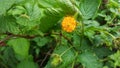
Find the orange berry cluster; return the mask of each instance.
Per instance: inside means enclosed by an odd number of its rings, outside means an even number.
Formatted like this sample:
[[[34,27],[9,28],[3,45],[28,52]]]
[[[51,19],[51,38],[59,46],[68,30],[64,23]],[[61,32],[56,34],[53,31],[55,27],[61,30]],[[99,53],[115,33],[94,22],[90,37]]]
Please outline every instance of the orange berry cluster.
[[[75,19],[73,19],[75,18],[71,16],[68,16],[64,17],[64,18],[62,22],[62,29],[67,32],[71,32],[75,29],[76,25],[77,24]]]

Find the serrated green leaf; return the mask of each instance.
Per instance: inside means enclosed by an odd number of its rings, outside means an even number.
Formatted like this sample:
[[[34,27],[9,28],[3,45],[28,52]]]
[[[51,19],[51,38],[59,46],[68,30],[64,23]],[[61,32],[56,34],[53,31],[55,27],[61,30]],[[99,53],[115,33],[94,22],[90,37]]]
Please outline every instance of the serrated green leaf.
[[[39,0],[40,7],[41,6],[45,8],[58,8],[62,9],[63,13],[67,15],[72,14],[74,14],[76,11],[76,6],[72,3],[76,1],[66,0],[53,0],[55,1],[51,0],[46,0],[42,1],[44,0]]]
[[[95,35],[93,41],[93,42],[95,46],[99,46],[104,44],[104,39],[101,39],[103,38],[99,35]]]
[[[91,50],[92,45],[89,39],[88,39],[84,37],[84,39],[82,39],[81,44],[81,46],[76,48],[79,50],[82,51],[88,50]]]
[[[15,68],[17,66],[14,66],[18,63],[13,50],[11,47],[6,47],[4,51],[3,50],[3,54],[0,54],[0,62],[4,63],[5,64],[7,65],[5,66],[9,66],[11,68]],[[1,59],[2,57],[2,61]],[[1,50],[1,52],[2,52],[2,51]],[[9,63],[10,62],[12,63]],[[3,68],[4,68],[4,67],[3,66]]]
[[[84,66],[82,67],[89,68],[102,68],[102,63],[100,62],[99,61],[97,57],[97,55],[96,57],[94,53],[93,55],[93,53],[89,51],[89,53],[87,50],[85,53],[84,51],[81,55],[80,53],[78,57],[78,62],[79,62]]]
[[[114,53],[115,52],[109,49],[111,48],[103,47],[97,47],[93,49],[96,55],[100,58],[101,58],[101,59]]]
[[[26,7],[29,17],[30,15],[31,20],[36,20],[34,19],[39,20],[40,18],[42,9],[40,8],[39,7],[37,3],[36,3],[32,5],[32,4],[28,2],[28,3],[25,4],[25,9]]]
[[[16,54],[17,55],[24,59],[28,57],[29,53],[30,44],[28,40],[24,38],[15,38],[17,39],[12,39],[8,41],[8,45],[12,46],[13,49]]]
[[[117,52],[111,55],[110,54],[110,58],[114,61],[114,65],[115,67],[120,66],[120,51],[118,50]]]
[[[45,12],[44,12],[42,17],[41,18],[40,23],[41,21],[39,28],[42,32],[46,32],[50,30],[60,19],[60,15],[59,17],[60,13],[59,15],[60,12],[56,9],[46,9]],[[56,11],[57,11],[57,12],[56,13]]]
[[[80,10],[82,14],[84,19],[88,19],[93,17],[97,11],[100,5],[101,1],[102,0],[81,0],[80,6]]]
[[[9,15],[17,16],[22,14],[26,14],[27,13],[26,9],[22,6],[15,6],[11,8],[8,12]]]
[[[59,6],[63,11],[66,15],[74,15],[76,13],[77,9],[77,8],[73,2],[76,2],[73,0],[59,0],[58,3]]]
[[[38,0],[40,7],[49,8],[54,7],[58,7],[57,1],[56,0],[52,1],[54,0]]]
[[[40,24],[41,13],[41,9],[39,8],[37,3],[33,5],[30,3],[26,3],[25,5],[26,11],[29,13],[25,14],[22,14],[18,17],[16,17],[16,22],[21,25],[24,26],[30,27],[30,28],[34,27],[39,24]]]
[[[91,42],[88,38],[84,37],[83,38],[79,35],[75,34],[73,36],[73,43],[76,49],[79,51],[91,50],[92,48],[92,43]]]
[[[74,45],[79,47],[80,45],[81,38],[78,34],[74,33],[73,36],[73,43]]]
[[[8,32],[16,34],[19,33],[19,29],[18,26],[15,21],[14,17],[10,16],[0,16],[0,33],[3,33]]]
[[[0,15],[1,15],[6,13],[6,9],[7,10],[13,5],[16,0],[0,0]]]

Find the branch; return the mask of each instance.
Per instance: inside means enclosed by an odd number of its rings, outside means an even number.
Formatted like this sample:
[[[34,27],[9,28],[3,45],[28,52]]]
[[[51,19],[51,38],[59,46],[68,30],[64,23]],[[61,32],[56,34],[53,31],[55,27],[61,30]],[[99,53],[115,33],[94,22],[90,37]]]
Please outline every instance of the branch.
[[[1,40],[0,41],[0,45],[2,46],[6,45],[5,42],[7,40],[11,38],[12,36],[13,35],[8,35],[7,37]]]

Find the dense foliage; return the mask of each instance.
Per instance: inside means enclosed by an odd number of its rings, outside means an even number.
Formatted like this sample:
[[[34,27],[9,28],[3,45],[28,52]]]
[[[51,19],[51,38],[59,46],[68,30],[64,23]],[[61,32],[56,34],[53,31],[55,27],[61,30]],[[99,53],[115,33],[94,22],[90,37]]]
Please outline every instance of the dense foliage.
[[[0,0],[0,68],[119,68],[120,66],[120,1],[118,0]]]

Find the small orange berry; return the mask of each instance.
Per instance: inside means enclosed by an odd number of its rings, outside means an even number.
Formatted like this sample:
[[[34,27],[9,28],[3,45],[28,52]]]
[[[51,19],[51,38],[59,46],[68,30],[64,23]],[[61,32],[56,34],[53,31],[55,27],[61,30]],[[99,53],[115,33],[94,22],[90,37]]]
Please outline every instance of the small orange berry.
[[[71,32],[75,29],[76,25],[77,24],[75,19],[73,19],[75,18],[71,16],[68,16],[64,17],[64,18],[62,22],[62,29],[67,32]]]

